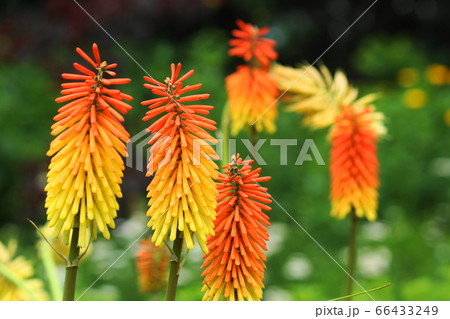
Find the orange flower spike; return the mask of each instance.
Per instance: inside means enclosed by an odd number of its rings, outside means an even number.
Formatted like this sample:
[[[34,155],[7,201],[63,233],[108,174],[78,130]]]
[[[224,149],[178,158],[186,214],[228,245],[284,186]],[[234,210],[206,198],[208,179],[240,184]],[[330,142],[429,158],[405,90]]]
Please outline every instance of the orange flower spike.
[[[106,86],[129,83],[130,79],[117,78],[113,79],[104,78],[105,74],[115,77],[115,72],[109,70],[118,65],[101,62],[97,45],[93,44],[94,61],[79,47],[75,51],[95,69],[93,70],[74,62],[74,68],[83,74],[62,73],[62,78],[75,81],[62,84],[61,96],[54,101],[59,103],[68,102],[58,110],[59,114],[55,116],[51,134],[55,136],[46,155],[52,156],[47,177],[48,182],[45,189],[47,193],[45,205],[47,209],[47,218],[57,237],[63,230],[65,240],[69,239],[72,228],[79,226],[79,247],[85,247],[91,236],[96,237],[97,229],[101,231],[105,239],[110,237],[108,227],[114,228],[114,219],[119,208],[116,197],[122,197],[120,185],[123,174],[124,165],[122,157],[127,155],[125,143],[129,141],[129,135],[121,123],[124,119],[120,113],[125,113],[132,108],[122,100],[132,100],[132,97],[117,90]]]
[[[276,81],[269,72],[270,63],[277,58],[277,54],[274,49],[275,41],[261,37],[269,32],[267,27],[259,29],[255,26],[243,22],[239,20],[237,24],[240,29],[231,31],[236,38],[229,41],[232,47],[229,51],[229,55],[242,57],[249,64],[247,65],[238,67],[236,72],[230,75],[226,79],[226,86],[230,110],[231,126],[231,131],[232,135],[238,134],[244,127],[254,125],[257,132],[265,130],[269,133],[274,133],[276,129],[275,122],[277,115],[277,104],[278,90]]]
[[[361,218],[366,217],[369,221],[373,221],[377,218],[378,194],[377,189],[379,185],[379,165],[376,153],[378,140],[376,128],[376,115],[371,107],[364,107],[344,106],[340,115],[336,118],[335,123],[331,130],[332,146],[330,157],[331,191],[332,208],[331,215],[342,219],[354,209],[357,216]]]
[[[185,103],[207,99],[209,94],[184,95],[199,88],[202,84],[188,85],[184,86],[183,82],[194,74],[193,69],[180,77],[181,65],[171,64],[171,76],[162,83],[150,77],[143,77],[148,82],[143,85],[160,97],[141,102],[142,105],[148,105],[149,110],[143,120],[147,121],[163,114],[160,118],[151,124],[148,130],[153,135],[149,142],[151,146],[147,176],[154,176],[148,187],[149,207],[146,215],[151,217],[148,226],[154,230],[152,240],[158,246],[163,246],[168,235],[171,241],[176,238],[178,232],[182,233],[187,249],[193,249],[195,237],[204,252],[208,251],[206,243],[207,236],[214,234],[213,223],[217,203],[215,197],[217,193],[214,180],[217,176],[217,166],[213,160],[219,157],[211,146],[207,144],[206,140],[213,143],[218,143],[206,130],[216,130],[215,122],[197,114],[207,115],[212,106]]]
[[[217,197],[218,204],[217,209],[217,218],[214,222],[216,235],[208,237],[208,243],[209,253],[203,256],[204,262],[202,266],[205,270],[202,274],[205,282],[201,292],[205,292],[202,300],[261,300],[264,292],[262,292],[265,266],[264,262],[266,258],[263,252],[266,248],[266,243],[269,238],[266,226],[270,225],[269,218],[262,210],[272,210],[267,204],[271,203],[270,196],[267,192],[267,188],[261,187],[258,183],[270,180],[270,177],[260,177],[261,168],[253,170],[250,165],[253,161],[244,161],[238,156],[233,156],[231,163],[224,167],[226,174],[219,174],[217,186],[219,193]]]

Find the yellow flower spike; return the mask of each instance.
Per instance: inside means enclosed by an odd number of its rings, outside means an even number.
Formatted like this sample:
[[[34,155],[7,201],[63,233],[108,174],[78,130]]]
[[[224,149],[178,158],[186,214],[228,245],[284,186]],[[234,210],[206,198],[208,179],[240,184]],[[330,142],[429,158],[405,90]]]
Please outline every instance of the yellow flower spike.
[[[183,81],[193,75],[193,69],[180,77],[181,65],[171,64],[171,77],[162,83],[149,77],[143,78],[150,83],[145,83],[144,87],[151,89],[152,93],[163,97],[148,100],[140,104],[149,106],[149,110],[143,120],[149,120],[163,113],[164,115],[149,127],[148,131],[154,135],[148,143],[151,145],[147,176],[154,175],[147,189],[149,198],[147,216],[151,217],[147,225],[153,229],[152,241],[158,246],[162,246],[167,237],[173,241],[181,234],[188,249],[194,249],[194,237],[203,251],[207,252],[206,239],[208,235],[214,234],[213,223],[217,203],[215,197],[217,193],[214,181],[217,176],[217,165],[212,161],[219,158],[212,147],[207,146],[206,142],[217,143],[215,139],[203,129],[216,130],[215,122],[198,114],[207,115],[213,106],[196,104],[192,105],[184,102],[198,101],[208,98],[210,94],[182,95],[187,92],[200,88],[201,84],[190,85],[184,86]]]
[[[116,73],[112,70],[117,64],[109,64],[100,60],[97,44],[92,45],[94,60],[79,48],[75,51],[92,66],[93,71],[77,63],[73,66],[83,74],[62,74],[62,78],[75,81],[62,84],[61,96],[55,100],[59,103],[68,102],[58,110],[59,114],[54,117],[56,123],[52,125],[52,135],[57,136],[51,143],[47,155],[52,157],[47,176],[47,196],[45,204],[50,227],[55,227],[53,232],[56,238],[63,230],[63,238],[68,241],[73,227],[79,227],[78,247],[86,247],[90,237],[96,238],[97,228],[108,240],[110,236],[108,227],[115,228],[114,221],[119,207],[116,198],[122,196],[119,185],[123,176],[124,164],[121,156],[127,156],[125,143],[129,140],[129,135],[121,123],[124,119],[120,113],[126,113],[132,108],[122,100],[132,100],[132,97],[108,86],[129,83],[130,79],[120,78],[105,78],[105,76],[115,77]]]

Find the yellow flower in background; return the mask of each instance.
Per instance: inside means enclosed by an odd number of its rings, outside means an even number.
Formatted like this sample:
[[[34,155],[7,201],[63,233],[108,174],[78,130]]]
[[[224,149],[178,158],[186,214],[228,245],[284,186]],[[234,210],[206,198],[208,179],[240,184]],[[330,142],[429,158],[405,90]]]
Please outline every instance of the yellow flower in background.
[[[446,124],[446,125],[450,127],[450,109],[446,111],[444,115],[444,121]]]
[[[406,106],[410,108],[415,109],[422,108],[426,103],[428,99],[428,95],[425,91],[421,89],[416,88],[414,89],[410,89],[405,92],[403,96],[403,101]]]
[[[398,72],[397,76],[397,80],[400,86],[405,87],[410,87],[418,83],[419,78],[419,74],[417,70],[413,68],[403,68]]]
[[[435,85],[444,85],[449,82],[448,81],[449,70],[448,69],[445,65],[437,64],[432,64],[427,67],[425,71],[426,77],[429,82]]]
[[[23,256],[14,257],[17,247],[17,241],[10,241],[6,247],[1,241],[0,244],[0,301],[12,301],[35,300],[48,300],[47,294],[43,288],[43,283],[41,280],[31,278],[34,274],[34,270],[30,261],[26,260]]]
[[[289,67],[276,64],[272,69],[272,73],[278,83],[279,90],[283,92],[287,90],[285,101],[288,105],[287,110],[293,112],[297,112],[304,115],[303,124],[314,129],[318,129],[327,127],[333,124],[336,116],[341,112],[341,105],[354,105],[355,107],[367,105],[373,102],[376,98],[376,94],[369,94],[358,99],[358,90],[349,84],[346,75],[341,71],[337,71],[333,77],[327,67],[323,65],[318,69],[314,67],[306,65],[296,68]],[[386,131],[383,130],[378,133],[382,134]]]

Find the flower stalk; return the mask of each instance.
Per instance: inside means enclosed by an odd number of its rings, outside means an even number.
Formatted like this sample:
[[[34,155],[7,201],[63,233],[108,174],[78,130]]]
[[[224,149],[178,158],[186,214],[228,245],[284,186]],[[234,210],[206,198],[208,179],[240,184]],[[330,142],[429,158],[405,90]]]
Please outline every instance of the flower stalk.
[[[229,163],[230,158],[229,157],[229,126],[230,122],[229,113],[229,103],[226,103],[222,112],[221,126],[220,131],[222,135],[222,150],[221,168]]]
[[[357,257],[357,253],[356,249],[357,243],[357,238],[358,218],[355,213],[354,208],[350,215],[350,232],[349,243],[348,266],[348,271],[346,291],[346,295],[349,295],[348,300],[352,300],[352,296],[350,296],[352,293],[354,278],[355,268]]]
[[[182,234],[178,229],[176,238],[174,241],[172,251],[172,255],[170,261],[170,266],[168,282],[167,286],[166,299],[168,301],[176,301],[176,295],[179,276],[180,266],[181,254],[183,243],[183,239]]]
[[[63,297],[63,301],[74,301],[76,285],[78,266],[79,259],[80,253],[80,247],[78,247],[79,233],[79,229],[76,225],[72,230],[72,235],[70,245],[69,253],[68,257],[69,263],[66,267],[64,287]]]

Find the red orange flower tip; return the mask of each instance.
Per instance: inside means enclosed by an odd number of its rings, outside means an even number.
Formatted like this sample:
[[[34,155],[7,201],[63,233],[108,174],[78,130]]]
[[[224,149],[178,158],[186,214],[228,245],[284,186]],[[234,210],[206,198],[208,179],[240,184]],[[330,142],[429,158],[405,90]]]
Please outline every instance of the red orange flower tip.
[[[92,52],[93,50],[94,57],[98,65],[99,67],[101,63],[98,47],[96,43],[93,43],[92,48]]]
[[[266,27],[259,29],[251,24],[248,24],[238,19],[237,26],[241,29],[233,30],[232,35],[236,38],[229,41],[229,42],[232,47],[229,51],[229,55],[241,57],[248,62],[252,60],[256,61],[264,68],[269,68],[270,62],[277,59],[277,53],[274,49],[276,42],[273,40],[261,37],[269,32],[269,28]]]
[[[160,82],[149,76],[144,76],[145,80],[151,83],[144,83],[144,87],[150,89],[153,94],[161,96],[150,100],[142,101],[141,104],[155,110],[147,112],[146,116],[142,119],[146,121],[166,111],[167,112],[176,108],[185,113],[190,114],[184,118],[192,120],[195,117],[191,115],[195,113],[204,114],[209,114],[208,110],[214,108],[210,106],[196,105],[185,105],[181,103],[192,102],[207,99],[211,96],[207,93],[182,96],[186,93],[201,88],[201,84],[188,85],[184,86],[183,81],[187,79],[194,74],[194,70],[189,71],[180,78],[181,65],[179,62],[176,66],[172,62],[171,67],[171,78],[166,78],[165,83]]]
[[[98,66],[97,63],[94,62],[81,48],[77,47],[76,50],[77,53],[89,63],[95,68],[99,67]]]
[[[94,56],[94,60],[80,48],[78,47],[76,48],[76,52],[85,60],[92,66],[97,69],[101,67],[106,70],[109,70],[113,68],[117,67],[117,63],[107,64],[105,60],[102,63],[100,56],[97,44],[94,43],[92,46],[92,51]],[[109,75],[114,76],[115,76],[115,72],[111,71],[106,71]]]

